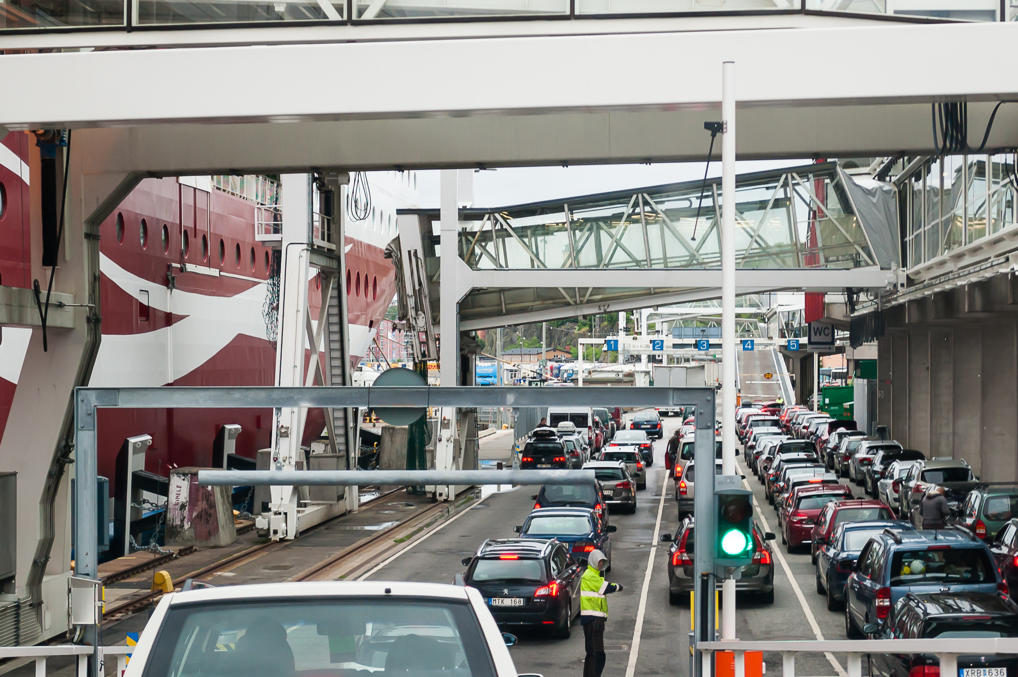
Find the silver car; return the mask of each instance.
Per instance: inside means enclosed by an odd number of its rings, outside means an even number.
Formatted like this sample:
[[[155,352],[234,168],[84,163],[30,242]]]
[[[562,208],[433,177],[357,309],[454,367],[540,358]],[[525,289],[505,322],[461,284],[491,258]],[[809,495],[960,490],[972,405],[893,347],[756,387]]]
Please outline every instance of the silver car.
[[[896,510],[900,505],[900,501],[899,492],[894,489],[894,484],[895,480],[902,480],[907,475],[910,468],[916,464],[916,461],[894,461],[888,467],[888,469],[883,478],[877,483],[877,498],[886,504]]]
[[[695,461],[691,461],[686,465],[683,477],[676,485],[675,492],[675,499],[678,505],[678,515],[680,522],[686,515],[692,515],[694,510],[695,496]],[[722,471],[722,459],[715,459],[715,474],[720,475]]]
[[[628,471],[637,485],[637,489],[641,490],[646,488],[646,473],[640,453],[636,449],[628,448],[608,447],[598,455],[597,460],[601,461],[624,462]]]
[[[595,476],[601,487],[606,502],[612,509],[619,507],[631,514],[636,512],[637,507],[636,486],[624,463],[609,461],[592,461],[583,465],[583,470],[594,470]]]

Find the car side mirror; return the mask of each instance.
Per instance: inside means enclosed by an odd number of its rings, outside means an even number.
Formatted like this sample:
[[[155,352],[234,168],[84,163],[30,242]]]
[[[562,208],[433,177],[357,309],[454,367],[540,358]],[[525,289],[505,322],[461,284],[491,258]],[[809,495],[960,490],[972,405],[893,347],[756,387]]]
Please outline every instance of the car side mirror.
[[[511,633],[503,632],[502,635],[503,640],[506,646],[509,647],[515,646],[518,642],[517,637]]]
[[[663,542],[672,542],[673,540],[673,535],[669,533],[663,533],[660,537],[660,541]]]
[[[864,634],[871,635],[879,634],[881,627],[878,623],[868,623],[863,626],[862,630]]]
[[[764,536],[764,540],[774,540],[776,539],[776,535],[772,532],[766,532]]]
[[[534,494],[530,496],[531,500],[537,500],[538,496],[538,494]]]
[[[617,526],[613,525],[608,525],[605,530],[609,533],[613,533],[617,531]]]
[[[466,557],[462,559],[461,560],[461,565],[464,566],[469,566],[472,560],[472,557]]]

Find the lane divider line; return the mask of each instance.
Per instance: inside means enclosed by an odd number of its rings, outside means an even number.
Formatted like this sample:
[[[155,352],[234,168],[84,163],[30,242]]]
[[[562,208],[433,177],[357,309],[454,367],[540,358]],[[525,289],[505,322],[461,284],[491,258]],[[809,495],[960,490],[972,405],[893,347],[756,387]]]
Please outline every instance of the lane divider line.
[[[381,562],[360,576],[355,579],[358,581],[363,581],[391,563],[446,527],[467,514],[497,492],[493,492],[483,496],[466,509],[439,524],[434,528],[410,543],[405,547]]]
[[[779,547],[775,545],[773,552],[781,565],[797,599],[804,613],[806,619],[818,641],[825,641],[815,616],[810,608],[802,591]],[[847,677],[847,673],[831,652],[824,652],[826,657],[839,677]],[[754,513],[760,520],[764,527],[765,531],[772,531],[762,511],[754,493],[753,492]],[[743,477],[742,482],[746,489],[753,491],[746,478],[747,471],[738,457],[737,465]]]
[[[625,677],[634,677],[639,653],[649,588],[660,536],[660,530],[664,508],[667,485],[671,475],[666,471],[664,475],[654,531],[642,588],[640,600],[636,617],[633,638],[631,643],[629,657]]]

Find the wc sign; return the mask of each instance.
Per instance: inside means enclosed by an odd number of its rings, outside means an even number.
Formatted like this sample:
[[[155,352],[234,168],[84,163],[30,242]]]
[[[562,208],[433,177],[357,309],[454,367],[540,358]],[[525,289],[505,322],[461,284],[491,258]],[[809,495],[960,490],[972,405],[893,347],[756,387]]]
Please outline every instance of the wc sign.
[[[834,328],[831,323],[819,321],[809,322],[809,328],[808,343],[810,347],[832,347],[834,344]]]

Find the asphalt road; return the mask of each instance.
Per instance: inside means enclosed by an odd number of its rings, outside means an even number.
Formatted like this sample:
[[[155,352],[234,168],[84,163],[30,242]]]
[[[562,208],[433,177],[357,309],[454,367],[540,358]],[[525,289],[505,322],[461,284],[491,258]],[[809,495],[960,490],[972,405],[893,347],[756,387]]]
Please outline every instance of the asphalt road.
[[[611,515],[611,522],[619,527],[614,535],[613,569],[607,579],[623,584],[625,590],[609,597],[609,619],[605,638],[608,657],[605,677],[688,675],[688,635],[690,621],[688,607],[671,606],[668,601],[666,561],[667,549],[654,541],[655,530],[673,531],[677,525],[677,510],[663,465],[664,441],[655,443],[655,464],[649,469],[647,490],[640,492],[636,515]],[[513,526],[521,523],[532,506],[535,488],[522,487],[493,493],[369,576],[376,580],[405,580],[449,582],[463,570],[459,560],[473,553],[484,538],[513,537]],[[827,611],[823,598],[815,592],[813,570],[808,553],[787,554],[779,539],[772,542],[777,567],[775,579],[776,593],[773,606],[738,598],[737,634],[742,639],[844,639],[843,615]],[[549,677],[582,672],[583,634],[577,622],[568,640],[548,639],[540,631],[519,634],[520,642],[512,651],[519,672],[537,672]],[[844,658],[838,663],[821,655],[797,658],[796,675],[844,677]],[[759,522],[766,531],[776,529],[774,510],[765,503],[758,481],[744,471],[757,498]],[[772,675],[780,671],[780,657],[764,656]],[[678,419],[665,419],[666,438],[678,423]],[[484,456],[498,457],[497,450],[489,444]],[[648,563],[651,567],[645,595]]]

